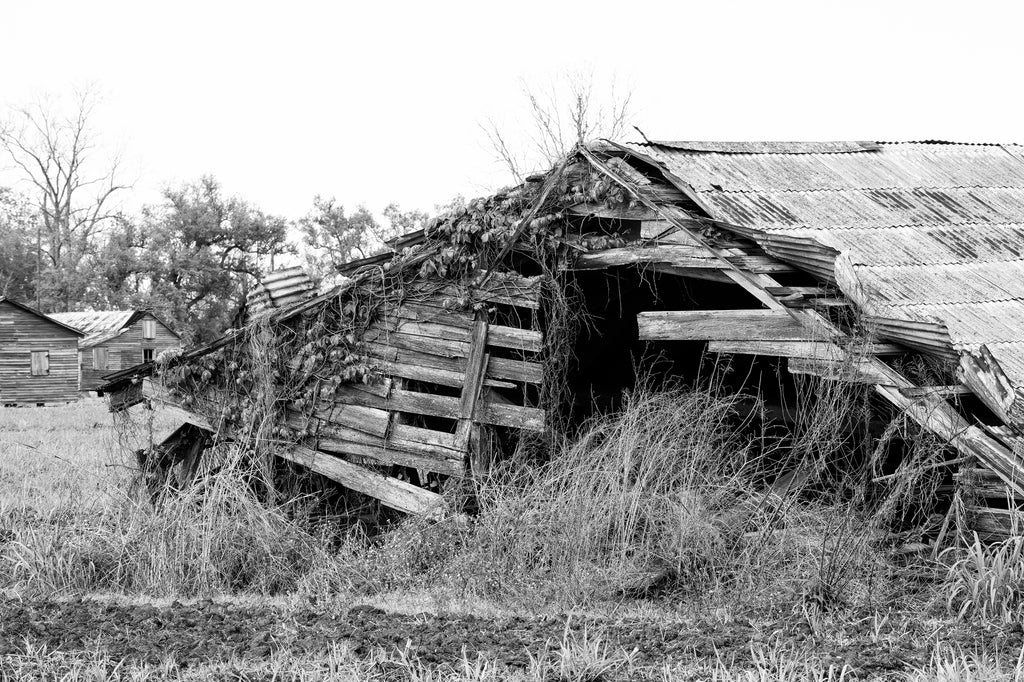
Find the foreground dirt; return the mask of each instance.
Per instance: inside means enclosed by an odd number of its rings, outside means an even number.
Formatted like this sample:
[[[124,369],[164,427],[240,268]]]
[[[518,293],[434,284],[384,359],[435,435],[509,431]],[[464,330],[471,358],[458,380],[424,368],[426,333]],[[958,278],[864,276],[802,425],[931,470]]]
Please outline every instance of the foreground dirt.
[[[398,614],[364,606],[347,609],[283,609],[270,606],[248,606],[210,601],[162,606],[127,604],[88,600],[20,602],[0,599],[0,655],[21,653],[28,644],[66,651],[85,650],[105,652],[111,659],[157,664],[171,657],[180,668],[236,658],[262,659],[272,653],[316,654],[334,645],[348,647],[357,654],[401,650],[427,664],[445,664],[480,655],[513,667],[526,665],[529,655],[556,648],[567,638],[599,640],[611,650],[635,651],[637,665],[659,665],[673,661],[684,663],[707,659],[742,665],[751,659],[751,648],[775,636],[827,663],[852,666],[860,675],[881,676],[925,663],[935,635],[902,624],[899,636],[883,636],[868,624],[827,639],[813,635],[811,626],[800,623],[776,627],[747,621],[670,623],[662,621],[569,618],[564,616],[485,618],[468,615]],[[1019,631],[971,634],[953,629],[945,634],[962,645],[998,643],[998,648],[1019,651],[1024,642]]]

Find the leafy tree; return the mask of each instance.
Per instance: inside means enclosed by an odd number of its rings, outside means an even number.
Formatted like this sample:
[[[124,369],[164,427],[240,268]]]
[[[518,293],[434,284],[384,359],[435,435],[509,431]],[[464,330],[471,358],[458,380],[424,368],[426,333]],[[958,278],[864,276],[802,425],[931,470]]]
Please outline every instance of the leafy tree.
[[[297,223],[302,239],[302,255],[305,268],[315,282],[333,284],[338,280],[337,270],[339,266],[389,250],[388,241],[396,237],[421,229],[429,218],[428,214],[419,210],[402,211],[396,203],[389,204],[383,212],[388,224],[383,225],[378,222],[370,211],[363,206],[358,206],[353,214],[346,214],[345,208],[333,198],[325,199],[319,195],[314,198],[313,209]]]
[[[402,211],[397,204],[393,203],[384,208],[383,214],[389,221],[388,233],[393,237],[400,236],[411,233],[424,228],[431,217],[428,213],[418,210]],[[444,207],[436,207],[440,210]]]
[[[140,225],[137,218],[124,214],[119,214],[111,222],[95,251],[95,256],[83,265],[83,274],[88,283],[81,299],[82,306],[99,310],[124,308],[129,309],[152,307],[151,295],[152,275],[148,268],[153,260],[148,250],[151,241],[148,230]]]
[[[37,254],[40,258],[36,299],[44,310],[71,309],[80,301],[87,283],[79,269],[83,262],[94,250],[98,233],[115,215],[112,204],[116,194],[128,187],[120,179],[118,158],[98,161],[94,156],[97,145],[91,120],[97,97],[89,90],[78,94],[70,115],[61,115],[55,103],[42,101],[30,106],[12,108],[0,125],[0,150],[5,151],[32,190],[41,223],[37,241]]]
[[[180,326],[194,342],[205,342],[215,338],[231,325],[244,303],[247,293],[274,264],[275,258],[294,251],[287,242],[287,222],[282,218],[266,214],[240,198],[225,196],[219,183],[212,176],[205,176],[196,182],[165,190],[163,205],[144,209],[144,219],[149,236],[144,248],[142,262],[150,279],[149,292],[153,303]]]
[[[32,305],[38,305],[36,281],[39,255],[36,247],[38,216],[29,199],[8,188],[0,188],[0,296],[8,297]]]
[[[297,222],[302,240],[302,254],[305,268],[314,281],[331,283],[335,277],[337,266],[377,253],[386,248],[382,239],[378,236],[379,226],[374,217],[365,207],[360,206],[350,215],[346,214],[345,208],[333,198],[324,198],[318,195],[314,198],[312,210]]]

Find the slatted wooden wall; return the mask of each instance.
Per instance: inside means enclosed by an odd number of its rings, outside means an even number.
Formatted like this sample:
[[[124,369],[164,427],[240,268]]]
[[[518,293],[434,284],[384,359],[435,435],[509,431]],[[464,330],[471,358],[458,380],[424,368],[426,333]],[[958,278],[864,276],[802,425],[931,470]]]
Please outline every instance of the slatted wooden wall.
[[[78,399],[78,370],[77,353],[78,335],[44,317],[22,309],[8,301],[0,301],[0,404],[17,403],[65,402]],[[33,375],[33,364],[41,371],[42,353],[46,353],[46,371],[39,375]],[[39,354],[34,360],[33,351]]]
[[[399,306],[385,311],[383,318],[369,329],[360,344],[377,380],[369,385],[344,385],[336,391],[333,404],[319,406],[311,416],[294,409],[288,412],[288,425],[311,435],[303,445],[315,450],[340,455],[351,461],[372,464],[396,464],[455,477],[465,476],[480,424],[536,431],[544,430],[544,411],[536,406],[543,375],[539,354],[542,348],[542,334],[535,329],[540,280],[509,275],[494,275],[484,289],[470,293],[479,303],[475,312],[444,305],[466,294],[450,287],[412,292]]]

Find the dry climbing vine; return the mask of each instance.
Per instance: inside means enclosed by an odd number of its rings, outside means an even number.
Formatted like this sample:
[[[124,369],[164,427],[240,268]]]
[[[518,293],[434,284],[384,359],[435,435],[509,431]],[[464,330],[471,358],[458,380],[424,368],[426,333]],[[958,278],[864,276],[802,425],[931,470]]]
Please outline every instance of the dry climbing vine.
[[[480,272],[509,265],[508,256],[527,257],[553,282],[560,263],[575,253],[563,234],[567,220],[562,208],[582,202],[629,205],[630,197],[602,176],[591,173],[585,164],[556,168],[555,172],[510,190],[463,204],[432,220],[425,229],[423,241],[398,253],[382,266],[369,266],[357,271],[349,282],[298,311],[273,311],[249,321],[245,328],[230,332],[226,339],[208,350],[166,357],[158,369],[159,381],[182,406],[207,418],[220,436],[229,438],[257,460],[270,448],[295,443],[308,435],[302,425],[285,419],[285,407],[309,417],[321,406],[330,404],[343,385],[374,383],[380,379],[361,347],[361,339],[373,323],[382,319],[386,310],[397,308],[413,289],[456,284],[467,295],[447,298],[444,305],[465,310],[481,304],[472,300],[470,284]],[[558,370],[565,364],[559,360],[572,345],[566,341],[579,322],[568,310],[570,299],[561,292],[545,295],[546,306],[559,308],[547,311],[548,334],[545,367]],[[558,393],[549,379],[543,396],[547,404],[557,403]]]

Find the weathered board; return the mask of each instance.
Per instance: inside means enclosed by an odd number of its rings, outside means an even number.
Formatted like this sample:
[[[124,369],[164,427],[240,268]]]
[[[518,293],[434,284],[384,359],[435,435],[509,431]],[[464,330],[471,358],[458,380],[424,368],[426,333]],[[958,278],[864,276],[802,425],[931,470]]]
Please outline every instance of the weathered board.
[[[810,331],[786,313],[778,310],[691,310],[687,311],[671,311],[643,312],[638,315],[639,334],[640,340],[729,340],[774,341],[815,341],[810,336]],[[823,335],[820,340],[825,340],[829,337]]]

